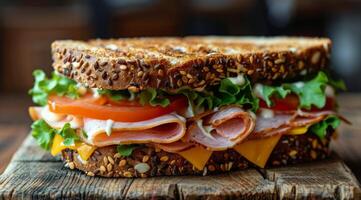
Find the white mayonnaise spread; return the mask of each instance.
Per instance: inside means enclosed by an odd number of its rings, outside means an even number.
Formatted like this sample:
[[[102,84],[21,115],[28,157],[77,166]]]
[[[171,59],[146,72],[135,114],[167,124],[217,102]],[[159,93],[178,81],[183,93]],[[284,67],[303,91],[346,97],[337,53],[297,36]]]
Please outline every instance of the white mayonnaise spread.
[[[263,88],[263,85],[258,83],[256,83],[253,89],[254,93],[257,97],[262,98],[263,94],[262,96],[263,91],[262,93]]]
[[[191,106],[190,102],[184,114],[184,117],[189,118],[193,117],[195,115],[193,109],[192,104]]]
[[[274,112],[270,109],[266,109],[264,108],[259,110],[261,110],[260,116],[261,115],[262,118],[273,118],[274,116]]]
[[[71,128],[76,129],[83,127],[84,123],[83,119],[80,117],[74,116],[70,116],[72,117],[72,121],[71,119],[70,124]]]
[[[233,84],[237,85],[241,85],[245,84],[245,82],[244,75],[242,74],[240,74],[236,77],[232,77],[228,78]]]
[[[91,88],[93,95],[94,98],[99,98],[101,96],[98,91],[99,90],[95,88]]]
[[[325,93],[327,97],[335,97],[335,92],[334,88],[329,85],[327,85],[325,89]]]
[[[293,84],[298,88],[303,88],[304,86],[304,82],[297,82]]]
[[[109,118],[106,122],[106,124],[105,131],[108,136],[110,136],[112,131],[112,126],[113,128],[114,121],[110,119]]]
[[[194,108],[193,107],[191,103],[190,102],[184,114],[183,115],[184,117],[189,118],[193,117],[198,114],[205,112],[205,108],[203,107],[199,107],[198,109]]]

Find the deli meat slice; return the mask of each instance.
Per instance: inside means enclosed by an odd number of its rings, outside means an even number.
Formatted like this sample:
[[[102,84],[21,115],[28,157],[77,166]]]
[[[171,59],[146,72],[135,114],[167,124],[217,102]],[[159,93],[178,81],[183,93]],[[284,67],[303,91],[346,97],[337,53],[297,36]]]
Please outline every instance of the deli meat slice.
[[[215,150],[217,151],[226,149],[231,148],[246,138],[253,130],[255,125],[255,121],[249,113],[237,106],[230,106],[228,107],[222,108],[218,111],[215,112],[196,121],[192,121],[189,126],[185,137],[186,141],[193,142],[200,144],[206,147],[210,150]]]
[[[185,119],[177,114],[169,114],[148,120],[136,122],[113,122],[109,121],[84,118],[84,131],[86,131],[88,135],[87,142],[96,146],[101,146],[116,145],[122,143],[171,143],[181,139],[184,135],[186,131]],[[107,131],[111,128],[111,133],[107,135]]]
[[[80,129],[81,128],[87,133],[88,137],[86,138],[79,134],[81,136],[82,140],[92,145],[102,147],[100,146],[117,145],[123,143],[172,143],[181,139],[186,134],[186,120],[182,117],[173,113],[164,115],[148,120],[136,122],[116,122],[109,120],[100,120],[87,118],[83,118],[69,115],[59,115],[52,113],[45,107],[31,107],[29,110],[34,119],[44,119],[51,127],[59,129],[66,123],[70,123],[72,128]]]
[[[317,122],[321,121],[330,115],[334,115],[341,119],[343,121],[348,124],[351,124],[351,122],[349,121],[344,117],[338,113],[335,113],[337,112],[331,110],[321,111],[306,111],[298,110],[297,113],[298,117],[296,121],[298,121],[297,124],[293,124],[297,126],[302,126],[302,123],[306,123],[305,121],[313,118],[313,122]],[[319,120],[316,120],[317,119]]]
[[[278,128],[286,124],[290,124],[293,119],[295,118],[295,114],[293,113],[287,113],[273,112],[275,113],[274,115],[269,117],[265,117],[261,115],[258,114],[257,117],[256,124],[254,132],[257,133],[265,133]]]
[[[275,135],[280,134],[287,134],[291,129],[306,126],[310,126],[324,120],[327,116],[332,115],[338,115],[333,111],[304,111],[300,110],[288,111],[274,111],[273,116],[269,117],[264,117],[261,115],[262,109],[257,114],[256,126],[254,132],[248,139],[258,139]]]
[[[184,142],[180,140],[178,141],[167,144],[164,144],[156,143],[153,145],[163,150],[168,152],[175,153],[183,151],[188,149],[196,145],[193,144],[188,142]]]
[[[83,126],[83,120],[81,117],[65,115],[66,114],[60,114],[54,113],[49,110],[48,106],[43,106],[45,107],[31,107],[29,108],[29,112],[33,120],[43,119],[49,126],[53,128],[58,129],[62,128],[66,123],[70,123],[71,127],[75,129],[80,127]]]

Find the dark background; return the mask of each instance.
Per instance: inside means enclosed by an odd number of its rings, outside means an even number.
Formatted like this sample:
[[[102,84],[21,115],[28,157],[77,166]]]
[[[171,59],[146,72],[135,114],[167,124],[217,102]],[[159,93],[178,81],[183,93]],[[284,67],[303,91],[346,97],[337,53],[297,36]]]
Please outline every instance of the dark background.
[[[247,0],[240,1],[232,0],[92,0],[85,1],[75,0],[0,0],[0,95],[5,93],[25,93],[31,87],[32,81],[31,72],[36,68],[42,68],[49,72],[51,64],[50,47],[51,42],[58,39],[75,39],[132,37],[137,36],[173,36],[196,35],[278,35],[321,36],[330,37],[333,41],[333,47],[332,67],[335,73],[346,81],[350,91],[361,91],[361,19],[361,1],[355,0]]]

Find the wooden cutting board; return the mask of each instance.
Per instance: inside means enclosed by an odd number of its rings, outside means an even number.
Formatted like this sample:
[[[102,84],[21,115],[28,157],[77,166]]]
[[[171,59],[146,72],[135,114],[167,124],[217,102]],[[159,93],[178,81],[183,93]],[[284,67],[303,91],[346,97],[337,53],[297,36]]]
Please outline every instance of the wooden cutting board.
[[[197,198],[220,199],[293,199],[314,198],[349,199],[361,199],[361,190],[359,184],[350,170],[339,158],[333,158],[327,161],[263,170],[252,169],[227,173],[222,175],[204,176],[193,176],[161,177],[140,179],[110,178],[89,177],[78,171],[72,171],[64,167],[59,158],[54,158],[39,148],[33,139],[29,136],[14,156],[11,162],[5,171],[0,177],[0,199],[54,199],[65,198],[88,199],[147,199],[151,198],[170,199],[192,199]]]

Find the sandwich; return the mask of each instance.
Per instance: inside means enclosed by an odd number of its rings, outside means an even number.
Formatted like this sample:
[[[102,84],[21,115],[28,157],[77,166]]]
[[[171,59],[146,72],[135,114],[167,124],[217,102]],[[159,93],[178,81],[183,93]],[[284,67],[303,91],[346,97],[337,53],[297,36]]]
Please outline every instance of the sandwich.
[[[331,41],[326,38],[280,37],[219,37],[215,36],[197,37],[179,38],[130,38],[82,41],[62,40],[53,42],[51,48],[54,72],[48,77],[42,70],[36,70],[32,73],[35,79],[34,86],[29,92],[36,106],[29,107],[29,113],[33,121],[31,134],[38,144],[54,156],[60,155],[67,168],[79,170],[90,176],[119,177],[143,177],[185,175],[208,175],[249,168],[277,167],[328,158],[330,152],[329,147],[330,141],[341,121],[347,121],[337,113],[336,90],[345,90],[344,82],[331,78],[327,65],[330,57]]]

